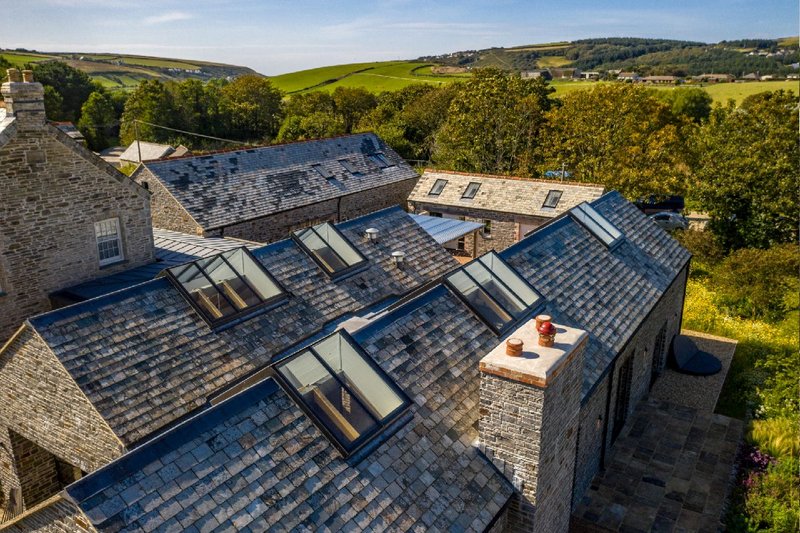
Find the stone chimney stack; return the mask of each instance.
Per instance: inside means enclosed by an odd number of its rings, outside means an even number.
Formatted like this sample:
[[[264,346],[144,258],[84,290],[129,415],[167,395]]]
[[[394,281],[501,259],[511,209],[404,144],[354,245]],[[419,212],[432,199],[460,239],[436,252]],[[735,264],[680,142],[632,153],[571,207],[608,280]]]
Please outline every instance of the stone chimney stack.
[[[515,342],[521,341],[522,353],[508,355],[506,343],[501,344],[481,360],[480,407],[479,432],[481,450],[506,476],[518,491],[510,504],[506,518],[506,531],[565,532],[569,529],[582,382],[583,353],[588,336],[585,331],[553,323],[556,329],[554,345],[540,346],[536,323],[532,319],[510,334]]]
[[[17,127],[21,130],[41,128],[46,124],[44,101],[44,90],[42,85],[33,81],[33,72],[27,69],[21,73],[17,68],[7,70],[9,81],[3,84],[1,90],[5,103],[7,115],[15,117]]]

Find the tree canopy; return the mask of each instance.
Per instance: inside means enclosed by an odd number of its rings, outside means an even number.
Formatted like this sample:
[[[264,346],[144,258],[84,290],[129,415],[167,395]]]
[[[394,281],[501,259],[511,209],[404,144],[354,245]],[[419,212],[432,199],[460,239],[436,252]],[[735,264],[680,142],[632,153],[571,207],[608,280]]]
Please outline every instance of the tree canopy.
[[[43,61],[32,64],[35,79],[45,87],[45,100],[47,117],[52,120],[76,122],[80,117],[82,106],[92,92],[102,89],[93,83],[86,73],[59,61]]]

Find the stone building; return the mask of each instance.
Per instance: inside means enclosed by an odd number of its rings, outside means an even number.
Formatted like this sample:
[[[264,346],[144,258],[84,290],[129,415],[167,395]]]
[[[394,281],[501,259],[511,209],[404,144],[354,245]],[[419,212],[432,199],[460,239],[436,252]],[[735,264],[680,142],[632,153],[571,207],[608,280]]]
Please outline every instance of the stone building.
[[[426,169],[408,199],[412,212],[483,223],[484,227],[480,232],[446,245],[452,251],[475,257],[491,250],[502,250],[521,240],[527,233],[560,215],[582,202],[597,199],[603,194],[603,186],[570,182],[522,179],[510,177],[431,170]]]
[[[42,85],[33,81],[32,73],[26,70],[24,82],[17,69],[9,69],[9,81],[1,86],[6,110],[0,109],[0,249],[0,343],[4,342],[26,317],[51,309],[49,294],[67,286],[154,261],[148,192],[110,166],[58,128],[46,122]]]
[[[375,134],[366,133],[339,137],[218,153],[209,155],[146,162],[133,174],[132,178],[150,190],[154,227],[207,236],[235,237],[260,242],[273,242],[287,237],[293,230],[324,221],[343,221],[394,205],[404,205],[418,177],[415,171]]]
[[[610,193],[588,204],[583,202],[500,253],[489,253],[461,267],[398,208],[332,226],[323,224],[252,252],[262,271],[259,293],[268,300],[251,313],[220,304],[232,275],[209,274],[217,282],[197,288],[193,274],[211,266],[217,258],[178,267],[165,277],[34,318],[0,354],[0,421],[5,427],[0,448],[0,478],[7,491],[27,479],[48,480],[67,463],[88,474],[53,495],[63,482],[49,484],[51,496],[6,525],[6,531],[79,531],[164,530],[356,530],[567,531],[571,511],[607,458],[627,418],[665,366],[667,350],[679,329],[690,254],[619,194]],[[55,457],[56,467],[22,473],[19,459],[20,437]],[[539,347],[533,327],[538,314],[550,314],[557,329],[555,346]],[[506,356],[506,341],[512,337],[523,340],[523,357]],[[33,383],[24,376],[32,364],[51,374]],[[47,496],[39,483],[24,486],[21,492]],[[13,416],[19,411],[36,413],[37,421]],[[311,237],[324,241],[325,246],[307,246]],[[368,228],[377,228],[377,240],[369,238]]]

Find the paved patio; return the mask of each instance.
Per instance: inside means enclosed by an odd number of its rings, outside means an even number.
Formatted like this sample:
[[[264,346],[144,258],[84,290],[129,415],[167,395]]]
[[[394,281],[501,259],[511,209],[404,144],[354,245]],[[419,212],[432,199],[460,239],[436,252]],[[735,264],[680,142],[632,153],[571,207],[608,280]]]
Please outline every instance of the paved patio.
[[[722,530],[721,519],[731,482],[734,461],[743,431],[743,421],[712,413],[736,345],[733,341],[683,331],[694,339],[700,348],[722,359],[723,371],[712,377],[694,377],[667,370],[656,385],[649,399],[639,405],[614,446],[613,453],[604,471],[597,476],[573,515],[572,531],[669,532],[712,532]],[[688,390],[690,394],[679,394]]]

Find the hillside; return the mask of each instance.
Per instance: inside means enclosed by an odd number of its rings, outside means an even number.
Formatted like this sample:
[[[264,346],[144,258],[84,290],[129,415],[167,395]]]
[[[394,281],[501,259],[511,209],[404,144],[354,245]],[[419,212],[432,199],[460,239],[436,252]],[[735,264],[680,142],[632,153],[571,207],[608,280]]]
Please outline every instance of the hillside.
[[[187,60],[119,54],[46,53],[33,52],[24,50],[0,50],[0,55],[14,66],[21,67],[29,63],[54,60],[64,61],[71,66],[85,72],[107,88],[129,90],[134,88],[140,81],[148,79],[169,80],[196,79],[206,81],[215,78],[230,78],[246,74],[257,74],[251,68],[203,61]]]
[[[662,39],[616,38],[589,39],[501,48],[460,51],[442,55],[420,57],[418,61],[427,61],[461,68],[496,67],[511,70],[522,71],[558,67],[578,68],[584,70],[636,69],[641,75],[660,74],[683,76],[714,72],[724,72],[739,76],[751,72],[758,72],[762,75],[784,75],[796,71],[790,64],[799,62],[797,37],[778,39],[747,39],[709,44],[697,42]]]

